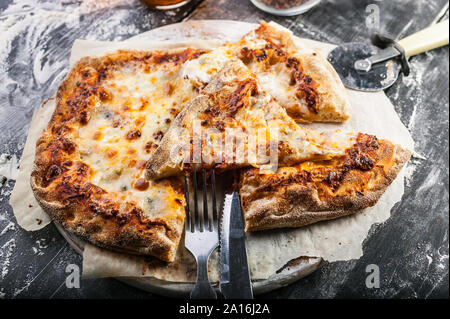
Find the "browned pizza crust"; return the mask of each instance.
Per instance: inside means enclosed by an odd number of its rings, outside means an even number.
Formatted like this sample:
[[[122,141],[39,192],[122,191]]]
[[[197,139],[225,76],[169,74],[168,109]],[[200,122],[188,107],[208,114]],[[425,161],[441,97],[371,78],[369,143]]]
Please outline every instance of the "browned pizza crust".
[[[57,91],[56,100],[57,106],[47,128],[37,142],[35,162],[30,181],[35,197],[45,212],[71,232],[82,237],[94,244],[117,251],[154,256],[169,262],[174,260],[177,247],[180,240],[184,223],[184,215],[168,219],[148,217],[134,202],[130,202],[91,183],[88,178],[92,169],[80,159],[77,145],[71,134],[80,126],[86,125],[89,121],[91,109],[99,100],[109,99],[108,93],[102,90],[102,81],[109,78],[109,72],[124,64],[140,64],[143,68],[163,63],[177,65],[202,54],[201,50],[186,49],[167,52],[120,51],[100,58],[92,57],[83,58],[72,69]],[[183,186],[178,179],[160,180],[161,185],[170,187],[183,198]],[[174,205],[183,208],[183,200],[176,199]]]
[[[253,169],[244,170],[241,174],[240,193],[247,231],[254,231],[274,228],[291,227],[298,227],[355,213],[365,208],[375,205],[381,196],[396,177],[411,155],[410,151],[384,140],[377,141],[375,137],[359,133],[357,143],[347,153],[345,157],[338,159],[316,163],[308,162],[289,168],[280,168],[276,174],[266,175],[260,175]]]
[[[94,210],[78,203],[70,203],[73,201],[61,199],[59,196],[52,196],[44,187],[38,187],[36,173],[31,178],[31,186],[38,202],[45,212],[54,220],[61,224],[65,229],[98,246],[110,249],[115,251],[143,255],[150,255],[155,256],[162,260],[170,262],[174,260],[178,241],[179,234],[174,234],[164,222],[157,223],[150,225],[139,221],[139,213],[135,211],[136,217],[126,217],[125,214],[113,216],[113,212],[119,205],[107,205],[104,211]],[[134,211],[130,206],[130,212]],[[146,229],[148,225],[151,229]],[[77,194],[73,196],[81,196]]]

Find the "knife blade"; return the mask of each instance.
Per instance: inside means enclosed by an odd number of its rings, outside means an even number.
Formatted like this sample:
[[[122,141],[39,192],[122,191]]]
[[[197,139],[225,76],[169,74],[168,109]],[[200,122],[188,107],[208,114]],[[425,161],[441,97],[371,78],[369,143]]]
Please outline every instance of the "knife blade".
[[[224,206],[221,222],[220,233],[220,254],[221,270],[220,289],[225,299],[253,299],[253,295],[245,244],[245,236],[244,225],[238,192],[234,191],[233,193],[225,195]]]

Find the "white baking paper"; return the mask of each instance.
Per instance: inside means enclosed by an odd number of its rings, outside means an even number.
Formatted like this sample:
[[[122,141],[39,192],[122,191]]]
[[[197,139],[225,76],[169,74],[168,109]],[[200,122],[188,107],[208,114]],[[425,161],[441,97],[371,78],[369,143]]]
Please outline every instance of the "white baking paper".
[[[30,184],[30,176],[33,166],[35,154],[35,146],[37,140],[46,126],[55,108],[54,99],[51,98],[42,103],[37,109],[33,115],[21,159],[19,165],[19,171],[14,188],[11,194],[9,203],[13,208],[14,214],[19,225],[26,230],[31,231],[38,230],[46,226],[51,222],[50,218],[40,207],[33,194]]]

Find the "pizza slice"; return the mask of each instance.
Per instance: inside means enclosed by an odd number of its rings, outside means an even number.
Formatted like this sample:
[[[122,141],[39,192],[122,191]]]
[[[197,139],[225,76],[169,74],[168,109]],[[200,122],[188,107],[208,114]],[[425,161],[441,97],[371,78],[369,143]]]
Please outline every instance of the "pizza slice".
[[[145,165],[151,153],[155,151],[162,137],[186,101],[195,97],[199,90],[182,76],[184,63],[205,54],[204,50],[189,49],[167,51],[121,51],[101,57],[87,57],[78,62],[61,85],[57,93],[56,109],[47,128],[37,142],[35,165],[31,178],[31,186],[38,201],[45,211],[68,230],[97,245],[124,252],[155,256],[165,261],[173,261],[184,226],[184,184],[176,178],[155,181],[145,179]]]
[[[342,122],[349,118],[350,104],[344,87],[337,73],[328,61],[322,55],[307,48],[301,48],[296,44],[290,31],[273,23],[268,24],[263,21],[259,27],[245,35],[240,41],[220,46],[196,59],[187,61],[183,67],[183,77],[197,87],[205,87],[214,75],[235,57],[239,58],[255,75],[263,88],[287,111],[288,115],[298,122]]]
[[[152,155],[147,165],[148,178],[159,178],[181,174],[184,171],[200,168],[215,168],[219,170],[226,170],[249,166],[254,166],[266,169],[279,165],[290,165],[308,159],[325,159],[344,154],[345,149],[353,144],[353,139],[344,133],[320,133],[299,127],[286,113],[284,109],[266,92],[253,73],[239,60],[239,59],[233,58],[216,75],[211,78],[209,84],[189,103],[183,109],[164,136],[158,148]]]
[[[303,50],[295,45],[291,32],[273,23],[268,24],[263,21],[258,28],[245,35],[242,40],[233,45],[235,53],[258,78],[262,86],[281,106],[285,108],[289,116],[299,122],[341,122],[348,119],[350,107],[345,88],[335,70],[322,54],[309,50]]]
[[[325,161],[307,161],[291,167],[282,167],[274,174],[262,174],[257,170],[251,168],[241,171],[240,188],[241,202],[247,231],[254,231],[274,228],[289,227],[298,227],[355,213],[363,209],[376,204],[378,200],[410,157],[411,152],[386,140],[378,140],[375,136],[358,133],[354,145],[345,151],[345,155]]]

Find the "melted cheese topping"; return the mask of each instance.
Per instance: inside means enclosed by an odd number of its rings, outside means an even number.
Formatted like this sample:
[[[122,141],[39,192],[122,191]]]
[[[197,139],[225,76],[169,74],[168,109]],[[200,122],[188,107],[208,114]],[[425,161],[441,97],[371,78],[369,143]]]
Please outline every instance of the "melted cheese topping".
[[[93,173],[90,181],[111,193],[117,194],[120,199],[135,202],[144,212],[148,217],[164,217],[168,219],[176,216],[183,207],[175,199],[183,200],[183,196],[175,191],[168,183],[149,181],[145,180],[145,166],[146,162],[172,121],[181,109],[183,104],[196,95],[194,87],[180,76],[180,68],[169,72],[162,67],[152,72],[145,72],[137,67],[122,67],[109,79],[105,80],[102,86],[110,98],[105,101],[99,101],[91,112],[89,122],[84,126],[79,127],[75,138],[78,142],[80,159],[91,167]]]
[[[328,158],[345,154],[345,150],[353,145],[355,140],[356,136],[353,132],[349,132],[345,133],[339,130],[321,133],[303,128],[297,125],[294,120],[287,115],[284,109],[277,104],[271,103],[271,95],[264,91],[264,87],[258,84],[258,90],[259,94],[255,96],[254,103],[248,108],[242,109],[236,114],[235,118],[239,123],[240,127],[248,131],[256,129],[265,128],[267,133],[265,141],[272,141],[276,140],[288,143],[292,149],[292,153],[296,161],[312,158],[316,156],[325,156]],[[271,131],[279,136],[270,137]],[[257,144],[261,144],[258,139]],[[255,166],[256,163],[250,163]]]
[[[92,172],[90,181],[121,199],[134,202],[149,217],[163,217],[169,219],[178,215],[182,209],[183,195],[172,188],[169,183],[150,181],[145,180],[145,164],[174,119],[186,102],[197,96],[198,88],[204,87],[225,64],[233,58],[236,47],[232,45],[226,45],[218,48],[180,66],[167,68],[162,64],[149,71],[139,66],[122,65],[102,83],[102,88],[107,94],[108,98],[97,102],[91,113],[87,125],[79,126],[74,138],[78,142],[80,159],[91,167]],[[288,79],[283,72],[269,70],[269,72],[257,72],[262,86],[251,107],[238,112],[235,118],[240,127],[248,129],[267,128],[280,128],[281,135],[280,140],[288,141],[297,158],[309,158],[318,154],[341,154],[346,149],[341,146],[351,144],[348,138],[341,142],[319,136],[298,127],[294,121],[288,117],[282,108],[270,108],[271,93],[279,97],[281,92],[289,88]],[[266,41],[254,40],[253,46],[263,46]],[[209,146],[212,152],[217,151],[218,146],[213,141]],[[267,142],[272,137],[267,136]]]
[[[182,206],[176,203],[175,198],[184,202],[183,195],[178,193],[167,183],[149,181],[147,187],[145,176],[145,164],[174,119],[186,103],[197,95],[198,89],[205,86],[218,71],[234,56],[230,47],[223,46],[174,68],[166,68],[163,64],[149,72],[138,66],[122,66],[108,79],[104,81],[102,87],[110,98],[105,101],[98,101],[91,113],[88,124],[79,127],[75,138],[78,142],[80,159],[92,168],[91,182],[111,193],[116,194],[122,199],[135,202],[149,217],[162,217],[166,219],[177,216]]]
[[[309,113],[306,102],[303,98],[299,98],[296,94],[296,87],[291,84],[291,75],[292,71],[283,63],[277,63],[269,66],[265,63],[261,63],[253,60],[246,65],[252,72],[256,74],[263,88],[285,108],[288,109],[295,107],[301,112],[305,114]],[[262,39],[257,39],[253,37],[247,37],[238,43],[238,48],[240,49],[244,47],[255,50],[263,50],[269,43]]]
[[[233,57],[233,52],[229,45],[219,47],[210,52],[203,55],[196,59],[190,60],[185,63],[182,69],[182,74],[184,78],[189,79],[196,84],[202,84],[209,83],[211,79],[216,73],[222,69],[226,62],[230,61]]]

